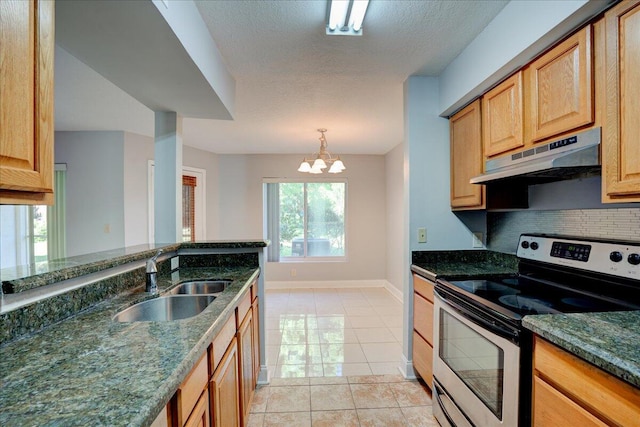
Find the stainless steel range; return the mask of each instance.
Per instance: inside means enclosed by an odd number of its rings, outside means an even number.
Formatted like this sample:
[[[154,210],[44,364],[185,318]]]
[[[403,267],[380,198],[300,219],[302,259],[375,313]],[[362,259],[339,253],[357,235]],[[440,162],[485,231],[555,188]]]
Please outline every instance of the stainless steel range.
[[[435,284],[434,323],[434,415],[443,426],[530,426],[532,359],[532,335],[520,324],[523,316],[531,314],[640,310],[640,242],[601,240],[534,234],[522,234],[519,240],[517,254],[519,261],[518,274],[506,276],[482,276],[458,280],[454,277],[439,278]]]

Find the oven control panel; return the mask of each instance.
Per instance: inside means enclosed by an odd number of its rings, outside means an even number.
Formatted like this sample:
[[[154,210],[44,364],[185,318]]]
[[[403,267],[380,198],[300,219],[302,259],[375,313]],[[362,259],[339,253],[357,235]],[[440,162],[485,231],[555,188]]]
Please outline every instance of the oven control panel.
[[[532,234],[521,234],[517,250],[517,256],[521,258],[571,267],[633,279],[640,280],[640,242],[630,242],[607,240],[590,240],[559,236]]]

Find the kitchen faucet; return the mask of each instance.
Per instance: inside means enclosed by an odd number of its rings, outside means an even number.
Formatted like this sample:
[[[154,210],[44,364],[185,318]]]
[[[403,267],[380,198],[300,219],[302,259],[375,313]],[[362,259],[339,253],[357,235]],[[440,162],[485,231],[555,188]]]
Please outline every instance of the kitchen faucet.
[[[153,295],[158,293],[157,280],[157,264],[156,262],[158,257],[162,252],[161,248],[153,257],[146,262],[146,283],[145,292],[148,292]]]

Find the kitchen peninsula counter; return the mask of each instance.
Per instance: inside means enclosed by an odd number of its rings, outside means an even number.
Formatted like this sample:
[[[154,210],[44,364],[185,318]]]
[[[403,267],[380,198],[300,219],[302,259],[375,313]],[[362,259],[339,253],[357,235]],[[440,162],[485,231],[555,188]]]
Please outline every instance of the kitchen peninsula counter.
[[[233,279],[232,283],[199,315],[178,321],[118,323],[111,319],[119,310],[150,297],[138,288],[133,292],[125,293],[97,304],[73,317],[46,328],[36,334],[0,346],[0,426],[39,425],[79,426],[92,425],[122,425],[149,426],[167,403],[229,317],[234,315],[234,307],[248,291],[250,283],[260,274],[257,267],[210,268],[182,268],[176,272],[159,276],[158,283],[161,295],[181,281],[196,279]]]
[[[640,311],[531,315],[523,317],[523,326],[558,346],[591,363],[609,373],[628,382],[636,387],[640,388],[640,332],[638,328],[640,324]]]

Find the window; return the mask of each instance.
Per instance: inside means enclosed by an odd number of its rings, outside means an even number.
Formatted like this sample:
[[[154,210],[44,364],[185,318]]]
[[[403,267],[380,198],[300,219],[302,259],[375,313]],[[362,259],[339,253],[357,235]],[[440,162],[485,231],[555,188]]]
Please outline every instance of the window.
[[[36,205],[32,206],[22,205],[6,205],[0,206],[0,269],[54,260],[66,257],[66,236],[65,227],[66,215],[65,210],[66,200],[65,196],[66,164],[56,164],[54,175],[54,202],[53,206]]]
[[[182,234],[183,242],[193,242],[196,240],[195,231],[195,192],[197,184],[197,180],[196,177],[184,175],[182,177],[182,220],[183,224],[182,228],[183,232]]]
[[[300,259],[313,259],[318,260],[322,258],[336,259],[345,257],[345,228],[346,182],[283,182],[266,184],[268,235],[273,244],[269,248],[269,261]]]

